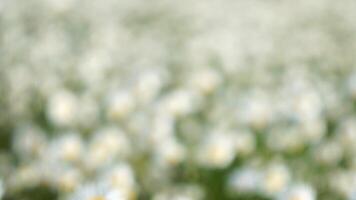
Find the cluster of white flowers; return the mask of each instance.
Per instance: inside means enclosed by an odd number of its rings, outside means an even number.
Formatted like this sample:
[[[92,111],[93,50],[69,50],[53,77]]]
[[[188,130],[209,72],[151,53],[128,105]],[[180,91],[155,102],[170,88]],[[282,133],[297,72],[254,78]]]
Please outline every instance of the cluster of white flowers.
[[[35,198],[69,200],[133,200],[138,199],[171,200],[228,199],[322,200],[355,199],[356,189],[356,0],[303,0],[299,1],[257,0],[184,0],[180,1],[158,0],[147,1],[133,0],[82,1],[78,0],[0,0],[0,199],[31,199],[29,191],[39,191]]]

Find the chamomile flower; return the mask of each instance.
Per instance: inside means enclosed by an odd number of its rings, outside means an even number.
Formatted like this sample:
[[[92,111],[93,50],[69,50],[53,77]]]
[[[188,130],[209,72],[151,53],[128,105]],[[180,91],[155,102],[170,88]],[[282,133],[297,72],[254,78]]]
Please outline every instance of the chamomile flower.
[[[50,121],[54,124],[60,126],[69,126],[74,124],[76,120],[76,116],[78,107],[79,105],[77,99],[77,97],[71,91],[65,90],[61,90],[56,92],[49,98],[49,101],[47,107],[47,115]]]
[[[83,141],[78,133],[74,132],[67,132],[69,133],[65,133],[57,138],[56,138],[50,143],[48,151],[52,154],[53,159],[59,159],[66,162],[78,162],[81,158],[81,156],[84,150],[84,146]]]
[[[134,110],[135,106],[135,99],[133,95],[132,95],[130,91],[120,90],[116,91],[109,95],[107,105],[107,115],[109,119],[114,120],[119,120],[125,117],[131,113]]]
[[[73,195],[69,197],[69,200],[125,200],[125,198],[123,198],[121,193],[120,190],[101,184],[90,183],[85,185],[84,185],[79,189]]]
[[[291,178],[290,173],[288,169],[285,165],[279,164],[274,164],[267,168],[268,169],[264,172],[263,183],[263,188],[265,192],[273,196],[281,192],[287,187],[289,182]]]
[[[204,139],[199,147],[197,154],[197,158],[201,165],[208,167],[217,168],[224,168],[228,166],[233,160],[235,156],[236,151],[235,150],[235,144],[232,136],[223,132],[214,132],[208,134]]]
[[[261,190],[261,188],[263,181],[263,175],[261,171],[257,169],[250,167],[246,167],[241,169],[237,169],[229,176],[228,185],[231,190],[238,193],[240,192],[245,193],[253,193],[257,192],[258,194]]]
[[[158,146],[156,149],[156,157],[155,157],[157,161],[160,165],[169,166],[174,166],[182,162],[184,159],[186,155],[185,147],[174,139],[175,138],[169,139],[163,140],[163,144]]]
[[[136,184],[135,175],[133,170],[128,164],[124,163],[119,163],[109,168],[104,170],[100,176],[101,182],[104,182],[111,186],[111,187],[119,189],[121,192],[122,197],[124,197],[124,199],[135,199],[137,194],[136,193]]]
[[[311,186],[303,184],[298,184],[296,185],[290,186],[287,190],[282,193],[281,194],[278,198],[278,200],[314,200],[316,199],[316,195],[315,191]]]

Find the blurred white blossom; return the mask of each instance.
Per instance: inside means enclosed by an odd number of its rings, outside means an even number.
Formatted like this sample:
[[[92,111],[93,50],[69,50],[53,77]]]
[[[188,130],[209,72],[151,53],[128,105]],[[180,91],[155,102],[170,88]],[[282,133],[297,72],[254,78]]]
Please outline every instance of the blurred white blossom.
[[[151,199],[160,200],[242,199],[306,200],[325,199],[356,199],[356,73],[355,69],[356,35],[356,0],[308,0],[293,1],[227,0],[187,0],[175,1],[159,0],[151,1],[129,0],[84,1],[72,0],[0,0],[0,199],[121,200]]]

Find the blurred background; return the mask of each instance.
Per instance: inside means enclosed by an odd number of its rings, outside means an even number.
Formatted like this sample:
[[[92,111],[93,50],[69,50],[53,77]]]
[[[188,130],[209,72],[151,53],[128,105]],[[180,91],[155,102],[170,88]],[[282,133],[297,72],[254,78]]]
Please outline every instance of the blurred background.
[[[247,0],[182,0],[178,1],[160,0],[0,0],[0,199],[11,200],[235,200],[356,200],[356,0]]]

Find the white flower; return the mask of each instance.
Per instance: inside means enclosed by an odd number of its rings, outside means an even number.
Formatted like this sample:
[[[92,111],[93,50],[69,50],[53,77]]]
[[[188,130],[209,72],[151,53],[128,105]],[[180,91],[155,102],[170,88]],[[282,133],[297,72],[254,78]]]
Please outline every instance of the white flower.
[[[69,91],[64,90],[54,93],[50,98],[47,107],[47,115],[50,121],[56,125],[61,126],[67,126],[71,125],[75,123],[77,111],[79,105],[78,104],[77,99],[74,94]]]
[[[227,133],[215,132],[217,133],[212,133],[208,134],[201,145],[198,150],[198,159],[202,165],[209,167],[224,168],[228,166],[233,160],[235,156],[236,150],[234,141],[231,135],[225,134]]]
[[[264,174],[263,183],[263,187],[266,192],[273,195],[284,190],[290,180],[290,174],[287,167],[285,165],[279,164],[274,164],[268,168]]]
[[[156,151],[156,158],[157,162],[161,164],[170,166],[173,165],[173,166],[183,161],[185,157],[185,147],[174,139],[169,139],[169,138],[160,142],[162,142],[162,144],[157,146]]]
[[[131,150],[130,147],[130,143],[124,132],[118,128],[113,126],[109,126],[98,130],[94,135],[90,142],[89,147],[87,154],[88,155],[85,159],[87,166],[92,169],[96,169],[107,165],[113,162],[115,158],[120,157],[118,158],[123,158],[129,154]]]
[[[106,183],[110,186],[114,188],[120,189],[122,196],[126,199],[134,199],[136,196],[136,186],[135,175],[133,170],[128,164],[124,163],[119,163],[109,168],[104,170],[100,178],[101,182],[105,182]]]
[[[115,188],[110,187],[104,184],[96,184],[92,183],[83,186],[76,191],[69,199],[70,200],[126,200],[126,199],[122,197],[121,191]]]
[[[314,91],[302,91],[302,93],[295,98],[295,103],[294,108],[296,113],[298,117],[301,121],[308,120],[312,120],[318,118],[320,115],[322,110],[322,106],[320,96]]]
[[[229,177],[229,182],[228,182],[230,189],[231,189],[235,192],[241,192],[246,193],[259,192],[261,188],[263,177],[262,173],[258,170],[251,167],[247,167],[240,169],[236,169]]]
[[[311,186],[303,184],[297,184],[299,185],[294,185],[290,187],[285,191],[278,197],[278,200],[316,200],[316,194],[314,190]]]
[[[149,71],[141,75],[141,76],[138,80],[136,87],[135,86],[135,91],[138,98],[138,101],[145,103],[150,102],[157,96],[161,89],[163,84],[163,82],[162,78],[158,72],[153,71]]]
[[[49,152],[54,159],[56,159],[57,158],[67,162],[76,162],[80,160],[83,153],[84,147],[83,141],[78,132],[70,132],[62,135],[54,139],[51,144],[50,143],[48,154]]]
[[[265,96],[260,95],[256,95],[256,97],[249,97],[246,99],[244,104],[241,110],[238,110],[237,115],[239,121],[246,124],[258,129],[264,128],[271,119],[273,110],[271,104],[267,101]]]
[[[222,80],[218,73],[212,69],[202,69],[204,70],[200,70],[194,73],[191,81],[193,86],[193,87],[197,88],[198,91],[204,94],[208,94],[212,92],[218,87]]]
[[[164,111],[175,117],[185,116],[185,115],[189,114],[194,110],[196,97],[192,92],[188,90],[181,89],[175,91],[171,93],[165,98],[164,98],[162,107],[163,111]]]
[[[126,155],[129,153],[130,147],[129,141],[127,137],[126,138],[126,133],[124,132],[120,129],[113,126],[109,126],[98,130],[92,139],[92,141],[91,145],[96,146],[103,148],[107,148],[108,152],[113,154],[117,153],[121,155]]]
[[[118,120],[123,118],[130,114],[134,109],[135,107],[135,100],[132,94],[128,91],[117,91],[117,92],[110,94],[108,101],[107,108],[107,114],[109,118],[110,119],[114,120]]]
[[[50,174],[49,175],[56,188],[63,192],[72,192],[80,186],[83,179],[83,175],[81,171],[75,168],[73,168],[65,166],[58,166],[58,164],[57,163],[55,167],[51,166],[48,170],[50,170]]]

